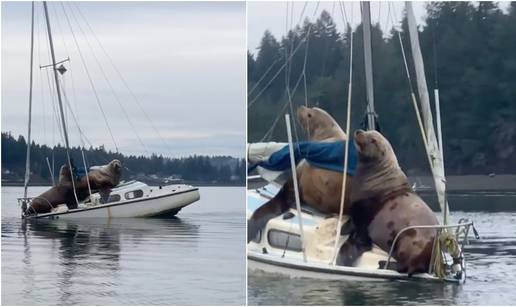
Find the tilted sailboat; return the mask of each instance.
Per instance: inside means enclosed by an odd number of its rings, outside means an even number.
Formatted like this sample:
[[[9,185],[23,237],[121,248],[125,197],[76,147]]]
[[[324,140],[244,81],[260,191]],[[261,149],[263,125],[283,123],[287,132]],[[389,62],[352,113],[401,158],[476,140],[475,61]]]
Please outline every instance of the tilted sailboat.
[[[30,219],[37,218],[79,218],[88,217],[107,218],[132,217],[174,216],[183,208],[200,199],[198,188],[185,184],[151,187],[144,183],[138,181],[122,182],[112,189],[107,199],[91,189],[89,185],[89,178],[86,178],[88,182],[89,195],[83,202],[77,199],[75,174],[71,171],[71,182],[77,207],[71,210],[64,204],[52,204],[43,198],[52,208],[50,212],[39,213],[31,207],[32,201],[38,198],[40,202],[42,197],[28,197],[28,186],[30,179],[30,156],[32,113],[33,61],[34,55],[34,3],[32,1],[30,71],[29,110],[25,179],[24,184],[24,195],[18,201],[22,209],[22,218]],[[65,61],[56,62],[50,21],[48,11],[47,3],[43,1],[43,5],[52,64],[47,66],[52,68],[59,110],[61,126],[65,144],[68,170],[74,169],[70,154],[70,150],[66,119],[64,113],[61,85],[58,72],[62,74],[67,70],[62,66],[57,66]],[[83,163],[86,170],[87,168],[83,153]],[[88,177],[88,172],[84,175]]]
[[[295,189],[296,209],[292,209],[281,216],[271,219],[255,238],[251,238],[248,248],[249,268],[285,274],[296,277],[309,277],[340,280],[357,279],[402,280],[407,279],[429,281],[444,281],[454,283],[463,283],[466,279],[466,269],[464,255],[464,247],[468,240],[468,235],[471,229],[476,233],[472,222],[462,219],[456,224],[449,224],[449,213],[446,195],[438,96],[436,91],[437,137],[434,131],[430,106],[416,24],[411,3],[407,2],[406,6],[409,24],[412,52],[416,70],[419,98],[422,108],[421,117],[414,89],[411,96],[428,159],[431,167],[440,206],[443,213],[443,224],[432,226],[423,225],[406,227],[397,234],[391,245],[391,249],[388,253],[373,245],[372,250],[363,253],[352,266],[336,265],[337,249],[348,239],[348,235],[340,235],[340,228],[348,218],[342,215],[345,192],[344,185],[341,200],[340,216],[328,216],[300,203],[295,168],[291,168]],[[428,272],[411,275],[396,272],[393,262],[393,248],[399,238],[404,232],[416,228],[428,228],[435,229],[437,234],[434,243]],[[367,129],[372,130],[376,128],[376,117],[374,105],[370,28],[370,10],[368,2],[362,2],[362,18],[364,33],[364,53],[367,97],[366,122]],[[248,161],[256,163],[267,160],[271,154],[288,144],[290,153],[290,165],[295,165],[294,148],[290,126],[290,119],[287,113],[286,120],[289,143],[257,143],[249,145]],[[266,186],[248,191],[248,201],[247,214],[249,218],[254,211],[277,194],[281,185],[273,181]],[[347,112],[347,136],[350,131],[352,63],[351,57]],[[347,141],[344,153],[344,170],[348,169]],[[405,53],[402,47],[407,77],[410,79]],[[280,178],[277,172],[269,177],[269,181]],[[261,170],[262,177],[267,177],[267,170]],[[353,51],[353,38],[351,37],[351,55]]]

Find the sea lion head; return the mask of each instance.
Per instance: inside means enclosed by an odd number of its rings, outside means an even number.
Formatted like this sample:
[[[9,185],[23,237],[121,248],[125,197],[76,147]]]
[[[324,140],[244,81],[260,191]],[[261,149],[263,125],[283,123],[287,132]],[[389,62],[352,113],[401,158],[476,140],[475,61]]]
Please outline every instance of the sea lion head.
[[[60,185],[64,184],[68,184],[72,182],[70,169],[69,168],[68,164],[65,164],[61,166],[59,174],[58,184]]]
[[[376,163],[387,164],[393,166],[398,166],[398,162],[395,153],[390,143],[382,134],[375,130],[365,131],[359,129],[354,132],[354,139],[360,162],[366,164],[378,164]]]
[[[302,106],[298,108],[297,113],[298,120],[308,135],[309,140],[320,141],[331,139],[347,139],[345,134],[333,117],[324,110],[316,107],[309,108]]]
[[[108,165],[110,170],[115,173],[118,174],[120,174],[122,169],[122,165],[120,161],[117,159],[113,159]]]

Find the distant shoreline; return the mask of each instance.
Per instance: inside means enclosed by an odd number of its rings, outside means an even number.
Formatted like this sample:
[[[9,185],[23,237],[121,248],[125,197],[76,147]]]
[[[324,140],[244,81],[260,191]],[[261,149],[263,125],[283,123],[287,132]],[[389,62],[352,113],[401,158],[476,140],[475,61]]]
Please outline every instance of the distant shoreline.
[[[447,176],[447,190],[451,192],[456,191],[516,191],[516,174],[505,174],[501,175],[496,175],[491,177],[487,175],[473,175],[451,176]],[[426,190],[434,190],[433,179],[431,176],[411,176],[408,181],[412,184],[416,183],[416,188],[421,191]],[[221,183],[199,182],[190,182],[186,181],[180,183],[201,187],[219,186],[220,187],[245,187],[245,184],[237,183]],[[2,181],[1,186],[23,186],[23,181]],[[50,182],[34,182],[28,185],[32,187],[39,186],[50,186]],[[166,185],[165,183],[155,182],[145,182],[150,185]],[[255,184],[249,181],[249,187],[252,188]]]

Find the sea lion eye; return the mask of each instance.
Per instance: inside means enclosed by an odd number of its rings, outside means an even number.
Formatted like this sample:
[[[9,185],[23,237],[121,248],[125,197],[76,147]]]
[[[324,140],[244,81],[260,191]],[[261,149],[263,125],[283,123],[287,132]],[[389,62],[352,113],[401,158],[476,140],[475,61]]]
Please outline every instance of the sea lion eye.
[[[308,113],[308,117],[311,118],[312,117],[311,113]]]

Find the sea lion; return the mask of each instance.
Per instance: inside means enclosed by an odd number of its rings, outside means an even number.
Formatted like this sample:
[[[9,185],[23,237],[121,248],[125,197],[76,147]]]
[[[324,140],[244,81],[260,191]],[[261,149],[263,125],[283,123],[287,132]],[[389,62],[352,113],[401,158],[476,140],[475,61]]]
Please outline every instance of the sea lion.
[[[118,185],[120,181],[121,175],[122,166],[119,160],[115,159],[108,164],[94,169],[90,170],[87,177],[86,176],[82,177],[77,187],[77,191],[83,191],[88,192],[87,178],[89,179],[90,185],[92,191],[98,191],[103,199],[107,199],[112,188]]]
[[[77,207],[73,190],[71,173],[70,173],[68,165],[64,165],[60,167],[59,179],[57,185],[38,196],[33,198],[26,210],[26,214],[43,213],[49,212],[55,207],[60,204],[66,204],[70,208]]]
[[[343,177],[342,173],[315,167],[303,162],[298,165],[296,170],[301,201],[319,211],[323,213],[333,214],[339,212],[342,183]],[[306,133],[310,141],[327,142],[344,141],[348,138],[345,133],[331,115],[322,109],[315,107],[309,108],[303,106],[297,109],[297,118]],[[251,217],[248,222],[248,242],[257,236],[258,231],[264,227],[269,220],[289,210],[291,206],[295,205],[293,180],[289,179],[280,190],[273,198],[253,212]],[[350,187],[352,177],[348,175],[346,182],[346,190]],[[347,193],[344,210],[346,213],[349,202],[349,193]]]
[[[89,196],[88,178],[92,193],[98,192],[102,195],[109,195],[110,190],[119,184],[121,176],[121,162],[115,159],[108,164],[88,171],[88,176],[84,176],[79,180],[75,180],[72,184],[72,178],[68,164],[63,165],[60,169],[59,179],[57,185],[51,188],[42,194],[34,198],[26,210],[26,214],[43,213],[49,212],[56,206],[62,204],[66,204],[70,210],[77,208],[77,202],[73,190],[74,184],[78,202],[82,201]]]
[[[349,212],[354,228],[348,240],[344,243],[339,252],[338,265],[351,265],[363,252],[371,249],[373,243],[380,247],[383,251],[389,252],[395,237],[403,228],[416,225],[439,225],[438,221],[435,215],[425,202],[413,191],[409,184],[406,176],[399,166],[396,156],[388,140],[377,131],[368,131],[356,130],[354,137],[358,155],[358,165],[352,184],[351,203]],[[393,251],[393,256],[397,263],[397,272],[412,274],[428,271],[436,230],[428,229],[411,229],[401,234]]]

